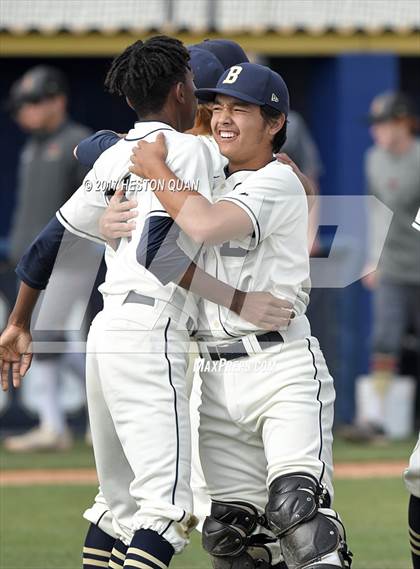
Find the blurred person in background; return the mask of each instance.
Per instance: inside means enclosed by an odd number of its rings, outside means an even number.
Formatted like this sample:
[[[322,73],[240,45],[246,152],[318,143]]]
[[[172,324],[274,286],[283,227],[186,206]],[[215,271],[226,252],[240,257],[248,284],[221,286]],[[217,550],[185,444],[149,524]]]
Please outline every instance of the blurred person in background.
[[[29,135],[20,157],[18,173],[17,202],[13,218],[10,236],[9,261],[14,267],[32,241],[64,202],[68,199],[80,184],[87,170],[74,159],[73,149],[79,141],[89,134],[89,129],[72,121],[67,114],[68,88],[65,76],[57,68],[41,65],[30,69],[14,83],[10,91],[9,108],[19,127]],[[35,359],[32,376],[36,376],[39,398],[39,426],[22,435],[5,438],[4,445],[9,451],[20,452],[39,450],[65,450],[71,446],[71,436],[66,424],[65,414],[59,403],[59,377],[63,367],[63,359],[60,354],[40,354]],[[60,332],[49,332],[41,336],[43,341],[64,339]],[[84,366],[82,360],[79,364],[81,372]]]
[[[365,168],[368,192],[385,204],[393,213],[392,222],[382,251],[377,269],[369,265],[370,272],[364,279],[364,283],[373,293],[373,331],[372,352],[370,365],[374,388],[379,398],[382,408],[393,379],[397,371],[404,334],[410,326],[414,329],[418,346],[420,338],[420,250],[418,236],[411,226],[420,205],[420,140],[415,136],[416,110],[413,102],[407,95],[400,93],[386,93],[377,96],[372,102],[369,117],[370,131],[375,144],[366,153]],[[377,212],[372,210],[369,214],[368,229],[370,237],[368,254],[370,258],[379,258],[378,237],[382,222]],[[384,436],[384,424],[360,425],[361,438],[374,439]]]

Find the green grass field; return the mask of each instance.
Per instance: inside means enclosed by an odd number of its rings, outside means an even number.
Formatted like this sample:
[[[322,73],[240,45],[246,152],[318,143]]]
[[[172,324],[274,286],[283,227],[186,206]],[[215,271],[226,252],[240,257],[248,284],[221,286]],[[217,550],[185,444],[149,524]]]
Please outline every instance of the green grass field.
[[[53,468],[85,468],[94,466],[92,450],[81,441],[77,441],[71,452],[65,453],[42,453],[17,455],[6,452],[0,448],[0,469],[22,469]],[[339,439],[334,441],[334,462],[355,462],[401,460],[407,461],[414,447],[416,439],[412,438],[407,440],[393,442],[383,446],[352,444]]]
[[[0,569],[80,569],[80,551],[87,524],[81,517],[81,512],[91,501],[97,489],[93,486],[55,486],[9,487],[0,487]],[[410,565],[406,531],[406,513],[408,496],[400,478],[372,480],[336,480],[336,505],[346,523],[350,544],[355,556],[353,569],[409,569]],[[71,453],[60,455],[29,455],[16,457],[3,452],[1,456],[2,469],[19,468],[66,468],[92,466],[91,451],[80,444]],[[406,460],[413,445],[413,440],[379,448],[353,446],[340,442],[336,443],[336,462],[356,460]],[[209,569],[210,565],[200,548],[200,535],[193,535],[192,546],[181,556],[177,557],[171,566],[175,569]]]

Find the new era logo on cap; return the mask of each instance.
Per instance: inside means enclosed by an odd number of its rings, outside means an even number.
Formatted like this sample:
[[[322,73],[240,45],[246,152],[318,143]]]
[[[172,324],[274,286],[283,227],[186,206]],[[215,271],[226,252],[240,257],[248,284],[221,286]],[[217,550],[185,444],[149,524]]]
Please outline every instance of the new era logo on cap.
[[[241,63],[243,64],[233,66],[225,71],[218,81],[216,88],[210,89],[198,89],[195,93],[198,99],[210,101],[214,101],[218,94],[232,97],[242,101],[261,106],[269,106],[287,116],[289,111],[289,95],[287,87],[284,81],[280,75],[269,68],[258,64],[248,63]]]

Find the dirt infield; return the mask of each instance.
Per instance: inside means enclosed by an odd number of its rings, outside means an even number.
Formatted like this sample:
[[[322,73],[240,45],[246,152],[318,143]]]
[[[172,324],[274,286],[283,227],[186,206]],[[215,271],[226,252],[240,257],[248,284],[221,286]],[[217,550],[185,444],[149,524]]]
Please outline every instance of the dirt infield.
[[[21,486],[44,485],[80,485],[97,484],[96,470],[83,468],[84,469],[45,469],[23,470],[4,470],[0,472],[0,486]],[[382,462],[338,463],[335,467],[335,479],[342,479],[394,478],[401,477],[407,465],[406,461],[394,461],[390,462]]]
[[[336,479],[356,479],[379,478],[392,478],[401,477],[404,471],[407,467],[407,461],[376,462],[344,463],[337,463],[334,468],[334,475]]]
[[[97,484],[97,477],[94,469],[81,468],[83,469],[40,469],[18,470],[4,470],[0,472],[0,486],[58,485],[80,485]]]

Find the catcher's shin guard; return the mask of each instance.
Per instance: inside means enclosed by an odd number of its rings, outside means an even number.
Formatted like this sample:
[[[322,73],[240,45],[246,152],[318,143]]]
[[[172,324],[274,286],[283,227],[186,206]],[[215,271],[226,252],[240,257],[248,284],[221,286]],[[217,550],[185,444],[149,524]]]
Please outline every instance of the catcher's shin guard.
[[[269,569],[273,567],[271,554],[269,548],[264,544],[270,539],[262,534],[251,535],[262,520],[257,511],[252,505],[238,502],[231,503],[212,501],[211,515],[206,518],[203,526],[202,535],[203,548],[211,555],[213,569]]]
[[[269,527],[279,539],[282,553],[288,569],[317,569],[321,567],[330,568],[351,568],[351,554],[347,548],[344,529],[336,513],[329,509],[330,499],[327,491],[320,487],[315,478],[308,474],[300,474],[296,473],[279,477],[271,485],[269,491],[269,499],[266,509],[266,516]]]

